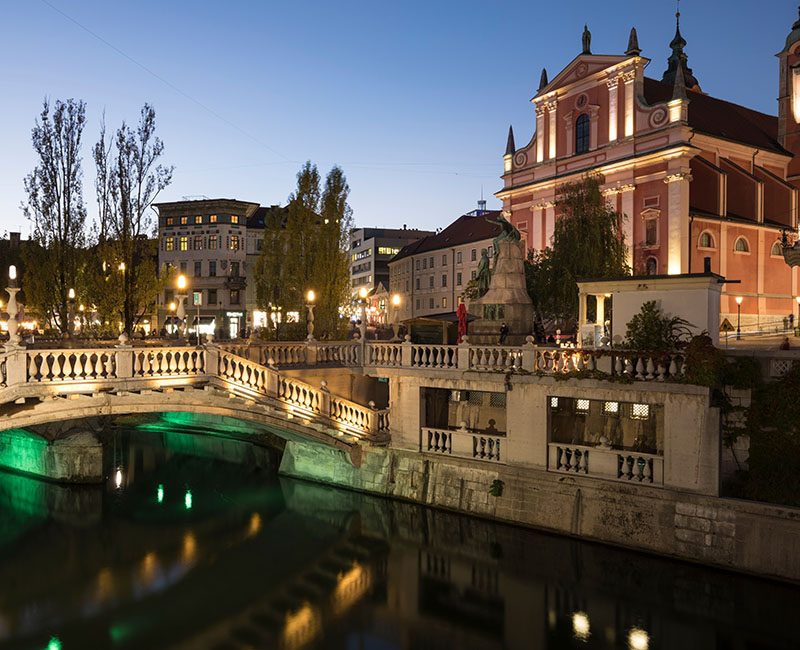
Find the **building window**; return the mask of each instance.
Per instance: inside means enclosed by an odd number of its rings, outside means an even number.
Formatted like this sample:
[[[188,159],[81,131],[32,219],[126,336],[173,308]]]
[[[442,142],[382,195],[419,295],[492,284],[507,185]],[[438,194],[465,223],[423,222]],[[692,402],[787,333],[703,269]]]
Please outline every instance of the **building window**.
[[[217,223],[217,215],[210,215],[209,219],[209,223]]]
[[[715,245],[713,237],[710,232],[706,231],[700,234],[698,245],[700,249],[701,248],[714,249]]]
[[[422,263],[422,268],[423,270],[427,269],[427,258],[423,258]]]
[[[645,245],[650,246],[656,246],[658,242],[658,218],[650,218],[645,220]]]
[[[418,258],[416,261],[416,270],[419,271],[420,269],[420,261]]]
[[[180,216],[180,221],[181,225],[187,225],[188,223],[188,216],[182,216],[181,218]]]
[[[218,236],[216,235],[210,235],[208,238],[208,248],[211,249],[217,249],[218,247]]]
[[[578,154],[584,153],[589,151],[590,141],[590,123],[589,116],[584,113],[577,118],[575,127],[576,133],[576,146],[575,153]]]
[[[261,239],[257,239],[256,242],[256,250],[260,252],[263,248],[263,240]]]
[[[215,289],[209,289],[208,292],[208,304],[211,305],[216,305],[217,303],[217,290]]]
[[[237,215],[231,215],[231,223],[234,224],[239,224],[239,216]]]
[[[462,273],[460,272],[459,271],[456,275],[456,284],[457,286],[461,286],[462,284]]]
[[[232,235],[230,238],[230,250],[234,251],[238,251],[240,247],[239,242],[239,236],[237,235]]]
[[[445,254],[443,255],[442,256],[442,266],[446,266],[447,264],[447,255]]]
[[[456,254],[456,260],[457,264],[461,264],[462,262],[462,252],[460,251],[459,250]]]
[[[230,304],[233,305],[239,305],[240,303],[240,291],[237,289],[230,291]]]
[[[657,275],[658,271],[658,262],[656,258],[651,257],[646,260],[646,275]]]
[[[434,288],[434,278],[435,277],[431,276],[429,278],[429,288]]]
[[[393,256],[399,253],[400,248],[384,247],[378,247],[378,255],[389,255]]]
[[[194,276],[199,278],[202,274],[202,262],[200,261],[195,261],[194,264]]]
[[[430,262],[429,262],[431,270],[433,267],[434,269],[434,258],[432,255],[430,258]]]
[[[473,262],[477,260],[477,250],[475,249],[471,249],[471,261],[473,261]]]
[[[420,290],[420,279],[418,276],[416,279],[416,290]]]
[[[203,219],[202,216],[195,216],[194,223],[197,224],[201,224],[203,223]]]
[[[183,251],[187,251],[189,246],[188,237],[189,236],[181,236],[180,239],[180,250]]]
[[[476,270],[472,270],[474,271],[471,271],[471,278],[473,281],[476,277]]]
[[[408,292],[409,290],[409,282],[406,278],[405,283],[405,291]]]
[[[749,253],[750,249],[749,244],[745,237],[739,237],[735,242],[734,251],[740,253]]]
[[[187,263],[186,261],[182,261],[181,263],[180,261],[180,273],[185,274],[186,274],[187,270]]]
[[[173,237],[167,237],[165,241],[165,250],[168,251],[173,251],[174,249],[175,241]]]
[[[442,275],[442,279],[441,284],[442,288],[447,287],[447,275]]]
[[[434,307],[434,300],[435,299],[431,298],[429,300],[429,309],[433,309]]]
[[[193,249],[196,250],[202,250],[203,248],[203,240],[202,236],[195,236],[193,240]]]
[[[167,226],[171,226],[174,225],[174,218],[172,217],[168,217],[166,220],[166,224]]]
[[[770,255],[776,257],[783,257],[783,251],[782,246],[780,241],[776,241],[772,246],[771,250]]]
[[[215,277],[216,275],[216,261],[209,261],[209,276],[211,277]]]
[[[420,308],[420,299],[416,299],[416,310],[419,310]]]
[[[239,262],[231,262],[231,276],[234,277],[239,277]]]
[[[447,299],[448,298],[444,297],[442,299],[442,308],[447,308]]]

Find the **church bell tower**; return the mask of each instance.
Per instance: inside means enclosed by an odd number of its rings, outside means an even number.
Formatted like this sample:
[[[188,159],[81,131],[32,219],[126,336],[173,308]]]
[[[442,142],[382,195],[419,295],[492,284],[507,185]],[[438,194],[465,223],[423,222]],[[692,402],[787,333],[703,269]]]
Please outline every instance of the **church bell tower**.
[[[780,60],[778,131],[778,139],[780,144],[795,156],[790,164],[788,172],[788,180],[796,186],[800,187],[800,17],[792,26],[792,31],[787,37],[783,50],[776,55]]]

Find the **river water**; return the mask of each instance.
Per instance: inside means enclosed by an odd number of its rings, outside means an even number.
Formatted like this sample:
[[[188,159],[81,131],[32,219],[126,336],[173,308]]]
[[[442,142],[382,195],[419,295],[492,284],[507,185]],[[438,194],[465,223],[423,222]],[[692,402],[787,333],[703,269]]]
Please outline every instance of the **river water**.
[[[67,488],[8,473],[0,473],[0,650],[15,648],[43,650],[158,648],[233,650],[259,648],[363,650],[584,648],[749,650],[799,647],[797,617],[800,610],[800,589],[769,582],[350,492],[277,477],[277,453],[223,437],[198,436],[176,430],[162,431],[117,431],[109,438],[107,483],[89,488]]]

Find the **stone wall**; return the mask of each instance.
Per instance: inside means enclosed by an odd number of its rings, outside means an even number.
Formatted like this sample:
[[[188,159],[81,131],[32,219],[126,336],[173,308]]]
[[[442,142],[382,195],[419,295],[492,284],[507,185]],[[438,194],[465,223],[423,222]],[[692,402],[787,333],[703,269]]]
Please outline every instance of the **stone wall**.
[[[0,433],[0,466],[28,474],[66,483],[97,483],[102,481],[102,446],[94,434],[88,431],[78,431],[54,441],[50,441],[23,429],[10,429]]]
[[[576,476],[567,476],[531,468],[521,468],[385,448],[366,448],[360,469],[353,466],[343,452],[316,445],[288,442],[281,465],[281,473],[285,475],[546,530],[610,544],[800,583],[800,558],[793,549],[800,526],[800,512],[796,509],[725,499],[673,490],[617,483]],[[503,494],[494,497],[489,491],[496,480],[501,482]]]

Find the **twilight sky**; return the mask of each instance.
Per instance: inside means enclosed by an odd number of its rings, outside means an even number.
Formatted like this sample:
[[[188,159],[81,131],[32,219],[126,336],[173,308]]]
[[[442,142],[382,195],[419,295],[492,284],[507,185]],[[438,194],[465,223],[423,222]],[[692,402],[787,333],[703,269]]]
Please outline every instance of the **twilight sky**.
[[[188,196],[228,197],[268,204],[284,204],[293,189],[297,170],[309,158],[324,174],[337,163],[348,177],[356,225],[435,229],[474,208],[482,190],[492,209],[500,204],[492,195],[499,187],[508,124],[513,124],[518,147],[530,139],[536,118],[529,100],[535,93],[543,65],[551,79],[579,53],[584,22],[589,23],[594,54],[623,54],[631,25],[637,28],[642,55],[651,59],[646,75],[661,79],[675,28],[675,0],[572,0],[568,2],[451,0],[303,1],[26,0],[4,3],[0,48],[3,65],[0,105],[0,230],[31,231],[18,206],[25,198],[22,179],[36,165],[29,134],[45,96],[55,99],[80,98],[87,102],[87,124],[84,134],[84,195],[91,219],[95,216],[94,168],[89,149],[97,139],[102,111],[111,132],[124,120],[134,124],[144,101],[156,107],[158,133],[165,143],[164,163],[176,165],[173,182],[158,199],[165,202]],[[777,113],[778,52],[797,17],[797,1],[682,0],[681,25],[690,65],[705,92],[773,115]]]

